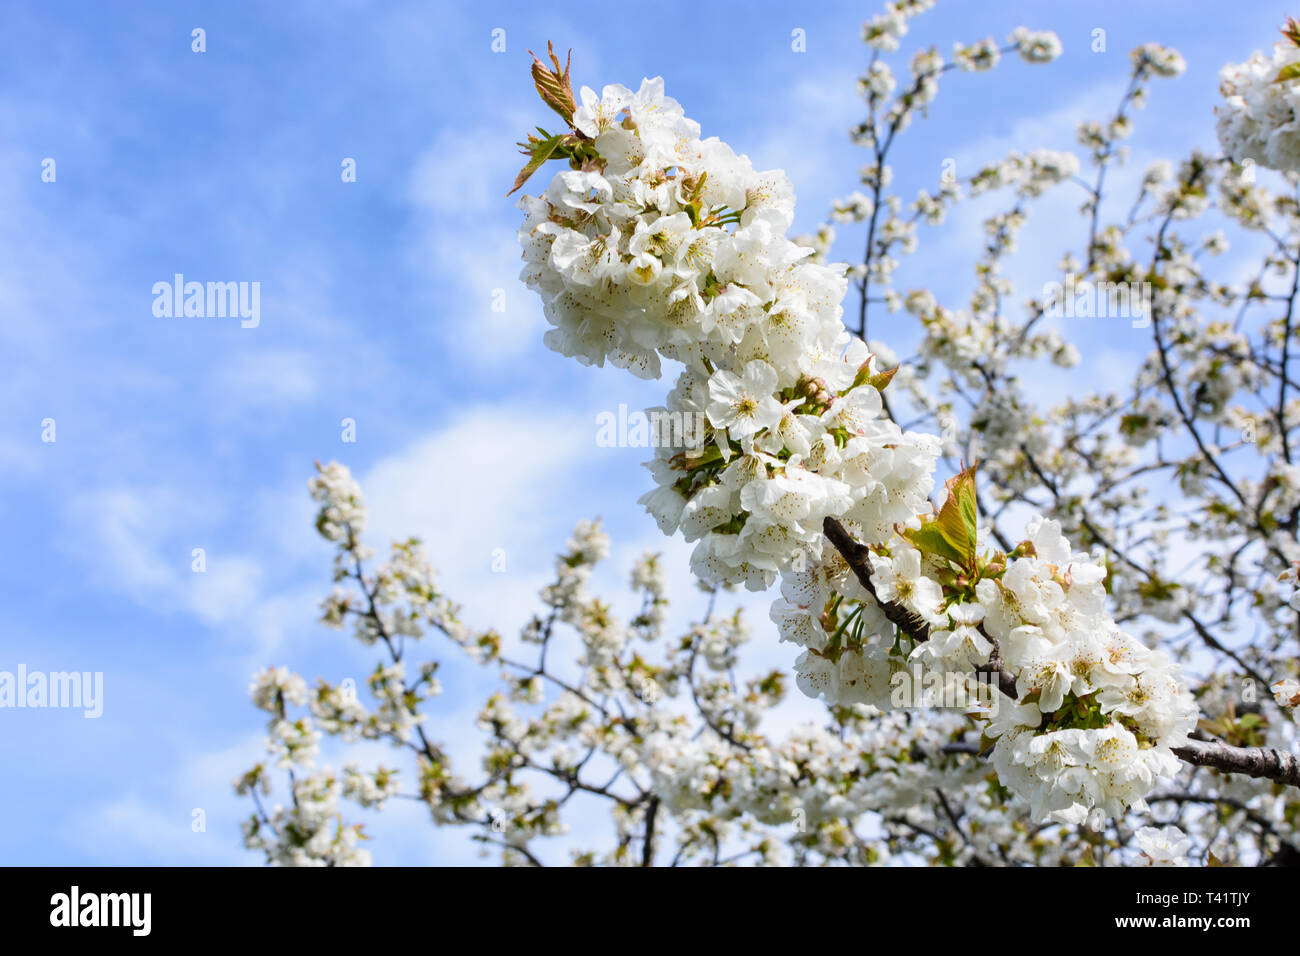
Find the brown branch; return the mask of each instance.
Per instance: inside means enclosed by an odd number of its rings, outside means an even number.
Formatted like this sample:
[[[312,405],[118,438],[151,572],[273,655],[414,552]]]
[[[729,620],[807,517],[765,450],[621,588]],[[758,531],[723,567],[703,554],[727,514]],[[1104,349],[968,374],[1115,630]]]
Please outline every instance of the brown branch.
[[[1295,755],[1271,748],[1257,747],[1235,747],[1219,741],[1189,740],[1186,746],[1173,749],[1174,754],[1193,765],[1213,768],[1226,773],[1240,773],[1256,778],[1265,778],[1293,786],[1300,786],[1300,759]]]
[[[1018,700],[1019,696],[1016,683],[1016,679],[1005,667],[997,657],[996,649],[988,663],[977,668],[977,673],[984,674],[996,675],[999,689],[1004,695],[1014,700]],[[982,634],[994,644],[981,625],[979,629]]]
[[[855,540],[835,518],[828,517],[824,520],[823,529],[824,533],[854,572],[859,581],[877,603],[888,620],[915,642],[923,642],[929,639],[930,629],[924,621],[901,605],[894,602],[884,602],[879,599],[871,578],[872,570],[869,549]]]
[[[641,867],[648,867],[653,866],[656,817],[660,805],[658,797],[652,797],[648,805],[646,813],[645,831]]]

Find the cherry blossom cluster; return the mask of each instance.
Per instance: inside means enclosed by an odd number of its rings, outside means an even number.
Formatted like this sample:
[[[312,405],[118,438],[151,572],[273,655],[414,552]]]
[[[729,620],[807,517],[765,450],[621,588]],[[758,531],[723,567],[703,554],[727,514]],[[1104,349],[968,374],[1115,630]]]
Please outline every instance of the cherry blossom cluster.
[[[842,270],[808,262],[811,250],[786,238],[795,199],[784,173],[755,173],[747,160],[716,139],[705,140],[656,78],[636,92],[610,85],[599,95],[584,87],[570,125],[591,143],[581,170],[560,172],[541,198],[523,198],[524,281],[541,295],[550,322],[547,345],[586,364],[614,363],[644,376],[658,375],[664,357],[686,366],[665,405],[671,413],[704,413],[710,425],[707,451],[660,448],[649,466],[658,487],[642,499],[662,530],[698,540],[692,568],[705,581],[764,589],[781,573],[783,597],[772,610],[782,638],[805,648],[795,665],[801,689],[834,705],[863,704],[889,710],[898,674],[915,660],[941,671],[968,672],[998,661],[1016,678],[1016,700],[1000,710],[988,729],[1000,782],[1029,801],[1036,816],[1078,823],[1095,813],[1116,817],[1179,769],[1173,753],[1196,723],[1196,709],[1172,661],[1119,630],[1104,608],[1103,569],[1085,554],[1072,554],[1056,523],[1033,519],[1025,542],[1011,554],[989,553],[959,569],[950,555],[917,548],[907,534],[927,523],[938,439],[902,431],[883,411],[881,393],[892,377],[841,324]],[[1004,165],[982,188],[1012,182],[1028,198],[1078,172],[1074,156],[1043,151]],[[873,594],[824,543],[822,524],[838,518],[872,553]],[[933,632],[915,647],[883,608],[898,605]],[[1171,58],[1151,49],[1140,58],[1172,70]]]
[[[1056,522],[1035,517],[1026,529],[1026,539],[1010,555],[995,553],[981,565],[978,582],[943,586],[953,571],[900,537],[871,555],[874,594],[867,594],[843,560],[831,561],[803,573],[787,575],[772,614],[782,639],[806,648],[795,664],[801,689],[833,704],[864,703],[886,711],[896,704],[900,682],[918,662],[929,672],[963,677],[999,661],[1015,678],[1017,699],[968,700],[967,712],[992,718],[985,730],[1001,784],[1030,801],[1035,816],[1082,823],[1093,810],[1117,817],[1125,807],[1137,807],[1160,780],[1173,778],[1180,765],[1170,750],[1184,742],[1197,721],[1197,709],[1174,662],[1118,628],[1105,609],[1104,568],[1086,553],[1072,553]],[[911,641],[885,617],[880,603],[900,605],[929,630],[925,640]]]
[[[1225,101],[1216,108],[1216,129],[1220,145],[1229,157],[1240,162],[1250,160],[1270,169],[1300,171],[1300,90],[1296,82],[1300,77],[1300,31],[1293,20],[1283,31],[1285,39],[1275,44],[1271,57],[1257,50],[1246,62],[1226,65],[1220,73],[1220,89]]]
[[[585,364],[611,363],[645,377],[658,377],[663,357],[685,365],[662,410],[672,415],[704,415],[708,423],[704,449],[661,442],[649,467],[658,487],[642,500],[666,534],[681,530],[687,541],[698,541],[692,567],[707,580],[764,589],[793,561],[819,559],[824,545],[820,527],[827,516],[855,519],[874,540],[923,509],[939,444],[932,437],[906,432],[881,415],[880,392],[889,374],[843,328],[840,303],[847,287],[843,271],[808,261],[813,251],[787,238],[795,197],[783,172],[755,172],[748,159],[715,138],[705,140],[658,80],[646,80],[638,92],[610,85],[599,96],[585,87],[571,123],[592,142],[598,168],[560,172],[541,197],[520,200],[527,218],[519,233],[525,261],[522,279],[541,296],[551,328],[546,345]]]
[[[267,749],[281,769],[296,770],[302,775],[290,776],[291,800],[288,805],[276,804],[269,811],[263,808],[259,797],[271,793],[271,779],[265,764],[259,763],[234,782],[237,794],[252,796],[259,810],[243,824],[244,846],[264,853],[268,863],[280,866],[368,866],[371,855],[359,845],[364,837],[360,826],[343,824],[340,817],[340,801],[345,791],[345,781],[326,768],[317,772],[314,766],[322,736],[308,715],[290,721],[290,708],[307,704],[308,690],[302,678],[283,667],[266,668],[254,675],[249,691],[255,706],[269,714]]]

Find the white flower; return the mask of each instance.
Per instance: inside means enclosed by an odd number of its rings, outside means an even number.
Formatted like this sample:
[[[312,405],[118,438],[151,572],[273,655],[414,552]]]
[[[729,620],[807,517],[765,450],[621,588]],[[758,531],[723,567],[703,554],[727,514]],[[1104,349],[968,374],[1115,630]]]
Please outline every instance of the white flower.
[[[1062,53],[1061,41],[1053,31],[1031,31],[1024,27],[1017,27],[1008,39],[1016,48],[1020,56],[1029,63],[1051,62]]]
[[[1216,108],[1216,130],[1220,144],[1227,155],[1237,162],[1249,159],[1267,167],[1280,170],[1300,170],[1300,118],[1296,115],[1300,96],[1295,80],[1275,82],[1280,72],[1300,61],[1300,49],[1290,43],[1279,42],[1275,45],[1272,58],[1256,51],[1245,63],[1226,65],[1220,73],[1220,91],[1225,101]]]
[[[1034,545],[1036,556],[1044,562],[1063,567],[1070,561],[1071,555],[1068,543],[1061,533],[1061,527],[1058,521],[1035,516],[1026,524],[1026,537]]]
[[[685,504],[680,519],[680,526],[686,541],[690,542],[698,539],[717,526],[725,523],[732,516],[732,502],[733,494],[726,486],[718,484],[707,487],[695,493]]]
[[[1148,866],[1188,866],[1186,856],[1191,847],[1191,842],[1177,826],[1168,825],[1160,829],[1153,827],[1140,827],[1135,834],[1134,841],[1139,850],[1146,856]]]
[[[307,687],[302,678],[282,666],[260,670],[253,676],[249,692],[255,706],[270,713],[279,715],[286,704],[298,706],[304,705],[307,700]]]
[[[1271,690],[1278,704],[1283,707],[1292,708],[1300,707],[1300,681],[1293,679],[1282,679],[1271,685]]]
[[[1179,76],[1185,71],[1186,65],[1185,61],[1178,51],[1157,43],[1146,43],[1134,49],[1130,54],[1130,58],[1135,68],[1147,67],[1158,76],[1167,77]]]
[[[746,364],[741,377],[723,369],[716,371],[709,379],[709,403],[705,412],[710,422],[715,428],[726,429],[733,439],[738,440],[765,428],[770,428],[779,422],[785,409],[773,394],[777,388],[777,374],[769,364],[760,360],[753,360]]]
[[[913,548],[901,548],[890,558],[872,556],[873,580],[878,599],[884,603],[899,603],[923,617],[929,624],[943,626],[947,621],[943,607],[943,591],[938,583],[922,574],[920,552]]]
[[[620,84],[612,84],[604,87],[599,98],[592,89],[584,86],[579,91],[580,104],[573,114],[573,123],[576,128],[588,136],[594,138],[600,133],[612,129],[618,120],[618,114],[631,102],[632,92]]]
[[[638,501],[655,520],[661,531],[665,534],[671,535],[677,529],[687,502],[680,492],[667,484],[644,494]]]

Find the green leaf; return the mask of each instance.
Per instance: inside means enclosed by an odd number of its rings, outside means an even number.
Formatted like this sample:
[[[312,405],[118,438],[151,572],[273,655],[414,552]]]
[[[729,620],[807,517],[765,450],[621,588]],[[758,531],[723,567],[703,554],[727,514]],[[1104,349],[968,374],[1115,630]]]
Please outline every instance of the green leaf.
[[[539,130],[544,138],[530,136],[527,142],[519,144],[524,154],[530,156],[529,161],[518,174],[514,182],[513,188],[508,192],[507,196],[520,189],[533,173],[556,153],[565,139],[564,135],[546,135],[544,130]]]
[[[935,521],[923,525],[920,529],[905,532],[904,536],[923,553],[942,557],[964,567],[965,562],[962,550],[947,538]]]
[[[884,370],[869,377],[867,382],[878,391],[882,392],[886,388],[901,366],[896,366],[891,369]]]
[[[851,386],[840,394],[844,394],[864,384],[868,384],[882,393],[902,365],[896,366],[894,368],[872,373],[870,359],[861,365]]]
[[[1281,83],[1300,78],[1300,62],[1289,64],[1281,69],[1273,81],[1275,83]]]
[[[977,541],[978,521],[975,497],[975,466],[973,465],[947,481],[947,498],[937,515],[924,521],[920,529],[904,532],[904,536],[923,553],[940,556],[967,570],[974,571]]]
[[[1124,435],[1134,435],[1141,429],[1146,427],[1150,422],[1149,416],[1136,413],[1127,413],[1120,418],[1119,429]]]

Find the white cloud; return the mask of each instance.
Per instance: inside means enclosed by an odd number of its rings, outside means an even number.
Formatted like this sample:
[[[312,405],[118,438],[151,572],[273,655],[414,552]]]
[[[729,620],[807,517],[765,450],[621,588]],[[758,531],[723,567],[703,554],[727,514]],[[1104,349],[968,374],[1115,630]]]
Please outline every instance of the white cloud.
[[[439,297],[452,304],[439,306],[439,332],[455,358],[477,369],[488,369],[516,361],[527,352],[538,351],[545,326],[539,299],[516,279],[520,269],[520,253],[513,228],[496,228],[489,223],[470,234],[441,231],[432,236],[430,257],[440,278],[455,289],[455,295]]]
[[[279,409],[307,402],[316,396],[318,388],[311,355],[300,350],[241,351],[219,367],[214,374],[214,391],[221,399],[221,408],[233,398],[242,408]]]
[[[422,538],[452,597],[476,615],[491,614],[493,626],[522,625],[542,580],[540,571],[521,573],[525,563],[560,546],[564,518],[552,518],[555,504],[572,494],[582,453],[593,447],[592,426],[572,413],[555,407],[522,413],[515,408],[484,406],[469,409],[445,428],[372,467],[360,480],[370,508],[369,540],[378,548],[412,535]],[[493,550],[502,549],[507,573],[492,573]]]
[[[199,751],[176,764],[145,799],[132,790],[97,804],[84,813],[78,812],[68,828],[80,850],[109,865],[148,862],[206,865],[255,865],[261,859],[240,846],[238,823],[252,811],[232,790],[232,781],[264,754],[263,734],[248,734],[236,744],[219,750]],[[201,821],[202,829],[196,829],[196,821]]]
[[[191,809],[180,805],[162,806],[146,803],[134,795],[126,795],[93,810],[77,828],[79,849],[111,865],[140,864],[147,860],[208,865],[235,865],[257,863],[257,858],[241,849],[234,825],[211,828],[204,832],[194,832],[191,827]]]
[[[256,598],[262,565],[247,556],[219,552],[204,545],[212,526],[201,496],[185,498],[167,489],[117,486],[93,490],[72,497],[65,514],[68,529],[63,546],[87,562],[90,579],[98,585],[124,594],[141,606],[159,612],[188,611],[210,626],[233,620],[250,610]],[[204,548],[205,571],[197,574],[193,569],[194,548]]]
[[[505,147],[520,137],[519,130],[531,129],[528,116],[508,111],[493,125],[444,131],[418,159],[411,176],[409,195],[421,220],[421,236],[412,249],[411,265],[421,272],[430,271],[440,282],[435,308],[441,336],[458,359],[480,369],[510,361],[538,345],[542,323],[541,310],[534,296],[519,284],[520,253],[515,234],[517,214],[504,196],[523,160],[515,150]],[[551,174],[543,169],[536,180],[544,184]]]
[[[411,177],[410,194],[413,201],[435,214],[467,219],[490,213],[498,213],[510,205],[502,199],[519,168],[525,160],[517,151],[502,146],[520,138],[519,130],[530,130],[528,118],[513,113],[505,116],[500,123],[468,129],[445,129],[418,159]]]

